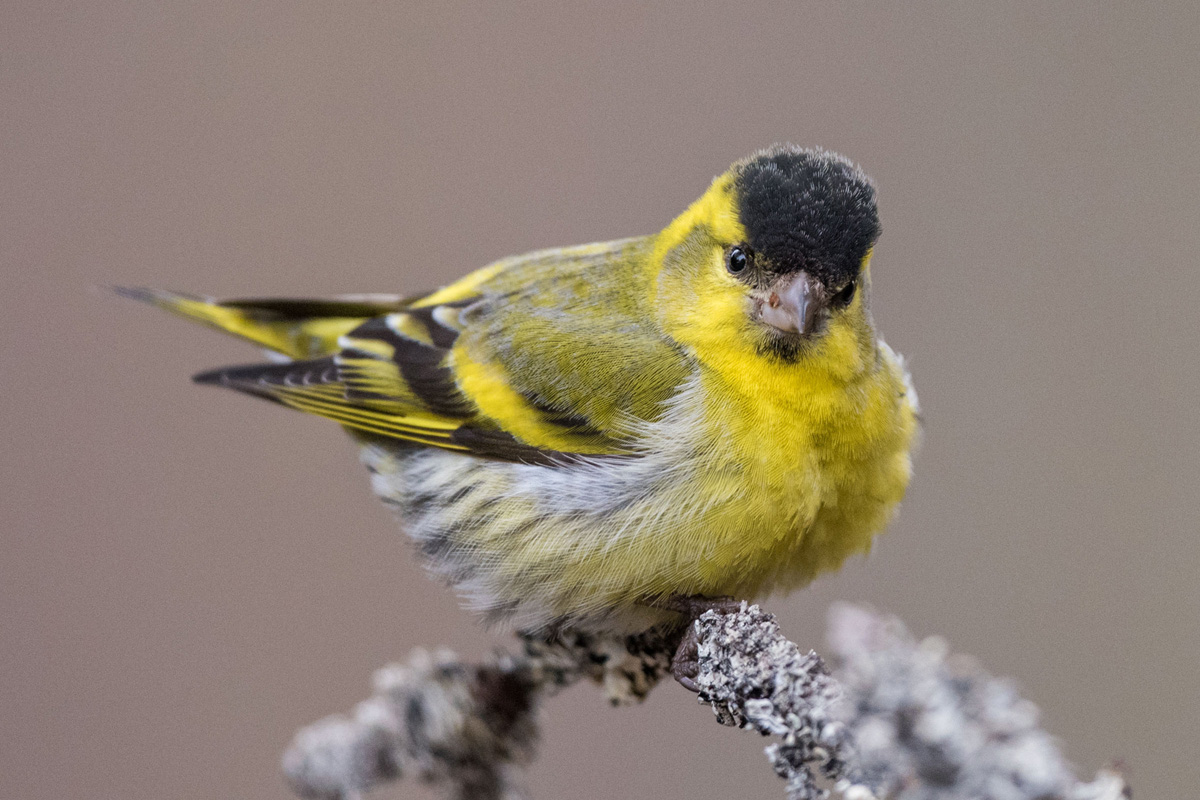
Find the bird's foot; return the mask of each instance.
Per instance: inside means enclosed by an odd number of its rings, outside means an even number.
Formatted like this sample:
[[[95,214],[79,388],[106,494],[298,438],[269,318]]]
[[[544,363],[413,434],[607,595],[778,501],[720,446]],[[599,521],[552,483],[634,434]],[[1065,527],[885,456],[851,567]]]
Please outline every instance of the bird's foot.
[[[735,613],[741,610],[742,602],[730,597],[708,598],[710,597],[674,595],[656,602],[656,606],[685,615],[688,619],[686,631],[676,650],[671,662],[670,671],[675,680],[690,691],[698,693],[700,688],[696,682],[699,672],[698,638],[695,626],[696,621],[704,612],[711,611],[721,614]]]

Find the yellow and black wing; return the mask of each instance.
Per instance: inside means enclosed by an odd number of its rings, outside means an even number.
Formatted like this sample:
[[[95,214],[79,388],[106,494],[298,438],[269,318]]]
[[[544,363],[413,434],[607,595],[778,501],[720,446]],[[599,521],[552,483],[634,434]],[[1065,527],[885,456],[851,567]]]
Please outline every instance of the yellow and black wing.
[[[636,279],[640,239],[536,253],[501,261],[428,296],[407,299],[393,296],[344,297],[331,300],[243,300],[222,302],[146,290],[123,290],[125,294],[251,340],[294,360],[230,367],[204,372],[194,378],[200,383],[225,386],[332,420],[361,433],[494,458],[533,463],[562,463],[575,457],[633,454],[640,424],[655,417],[693,367],[673,344],[663,339],[630,289]]]
[[[288,407],[327,418],[362,433],[485,456],[532,463],[549,463],[561,454],[521,442],[479,413],[475,404],[459,389],[452,370],[446,364],[458,335],[454,321],[465,303],[395,312],[363,321],[338,339],[337,352],[324,357],[281,363],[228,367],[201,373],[194,378],[198,383],[223,386],[277,402]]]

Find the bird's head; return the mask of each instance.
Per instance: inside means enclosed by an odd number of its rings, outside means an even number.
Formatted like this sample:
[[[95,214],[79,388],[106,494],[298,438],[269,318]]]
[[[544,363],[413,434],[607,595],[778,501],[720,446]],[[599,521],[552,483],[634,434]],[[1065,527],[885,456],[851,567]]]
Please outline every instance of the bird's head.
[[[715,179],[709,190],[659,235],[654,249],[658,275],[653,290],[657,312],[667,332],[701,356],[732,356],[749,348],[759,355],[794,362],[820,357],[841,358],[834,350],[865,350],[872,336],[865,300],[871,251],[880,230],[873,185],[864,173],[847,159],[827,151],[777,145],[739,161]]]

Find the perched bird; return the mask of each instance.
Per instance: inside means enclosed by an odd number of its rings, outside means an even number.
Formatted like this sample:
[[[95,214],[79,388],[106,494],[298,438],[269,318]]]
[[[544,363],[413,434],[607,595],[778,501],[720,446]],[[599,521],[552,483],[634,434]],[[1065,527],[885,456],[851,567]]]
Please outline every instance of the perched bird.
[[[334,420],[357,439],[376,494],[396,509],[429,568],[454,586],[488,620],[544,633],[569,628],[612,633],[633,633],[678,616],[667,608],[671,597],[752,597],[800,586],[864,550],[888,523],[909,482],[918,404],[902,361],[875,333],[868,306],[869,264],[880,229],[873,183],[851,162],[833,153],[779,144],[736,163],[685,211],[658,234],[588,245],[544,250],[495,262],[436,292],[415,296],[350,296],[327,301],[266,299],[219,302],[146,289],[121,292],[250,340],[285,358],[200,373],[195,381],[227,387]]]

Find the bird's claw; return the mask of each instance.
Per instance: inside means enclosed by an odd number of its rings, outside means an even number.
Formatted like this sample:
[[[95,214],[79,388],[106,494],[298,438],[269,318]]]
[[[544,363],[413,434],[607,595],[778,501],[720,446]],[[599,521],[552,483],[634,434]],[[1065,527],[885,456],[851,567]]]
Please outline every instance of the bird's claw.
[[[711,610],[721,614],[730,614],[741,610],[741,601],[728,597],[713,598],[698,596],[673,595],[656,602],[658,607],[677,612],[688,617],[688,625],[672,659],[670,671],[675,680],[688,690],[698,693],[700,689],[696,681],[699,674],[699,659],[698,648],[699,642],[694,623],[704,613]]]

